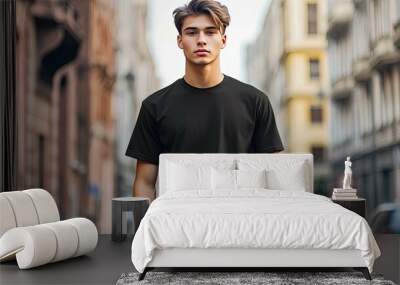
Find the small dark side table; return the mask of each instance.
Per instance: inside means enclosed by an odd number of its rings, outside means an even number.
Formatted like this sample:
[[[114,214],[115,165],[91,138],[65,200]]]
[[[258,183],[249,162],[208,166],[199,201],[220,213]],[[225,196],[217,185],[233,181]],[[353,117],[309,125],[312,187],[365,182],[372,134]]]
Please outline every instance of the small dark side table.
[[[345,208],[350,210],[356,213],[364,218],[366,218],[366,199],[362,198],[358,198],[356,199],[342,199],[338,200],[336,199],[332,199],[333,202],[338,204],[344,207]]]
[[[123,224],[124,220],[123,217],[125,212],[132,212],[133,216],[133,235],[135,234],[139,226],[141,220],[144,216],[149,206],[150,202],[149,198],[139,197],[119,197],[112,199],[112,241],[122,241],[126,239],[127,234],[122,233]]]

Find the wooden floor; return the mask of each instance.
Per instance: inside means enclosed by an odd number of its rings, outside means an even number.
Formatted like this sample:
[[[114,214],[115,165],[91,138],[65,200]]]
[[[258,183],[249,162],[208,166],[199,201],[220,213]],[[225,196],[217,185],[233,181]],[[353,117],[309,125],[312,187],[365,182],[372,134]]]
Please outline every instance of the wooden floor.
[[[13,284],[115,284],[119,277],[122,273],[135,271],[130,259],[131,239],[125,241],[120,243],[112,242],[110,235],[100,235],[97,249],[87,256],[83,256],[27,270],[19,270],[15,261],[0,264],[0,285]],[[381,273],[386,278],[400,285],[400,235],[377,235],[376,239],[382,252],[382,257],[376,260],[374,268],[374,273]],[[332,267],[329,271],[336,271]],[[343,271],[339,267],[337,271]]]

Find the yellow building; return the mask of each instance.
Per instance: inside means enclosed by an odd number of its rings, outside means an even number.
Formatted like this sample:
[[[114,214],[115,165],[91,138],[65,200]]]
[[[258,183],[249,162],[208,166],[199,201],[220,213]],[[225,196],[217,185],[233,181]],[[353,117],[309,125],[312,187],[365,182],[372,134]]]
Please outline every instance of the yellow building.
[[[327,21],[326,0],[272,0],[260,34],[254,44],[249,47],[247,61],[248,75],[248,81],[265,92],[269,97],[273,106],[281,136],[285,147],[285,151],[291,153],[312,153],[314,156],[316,192],[329,193],[326,186],[327,164],[327,149],[329,129],[328,121],[329,115],[329,102],[328,98],[329,78],[327,61],[327,42],[326,37]]]

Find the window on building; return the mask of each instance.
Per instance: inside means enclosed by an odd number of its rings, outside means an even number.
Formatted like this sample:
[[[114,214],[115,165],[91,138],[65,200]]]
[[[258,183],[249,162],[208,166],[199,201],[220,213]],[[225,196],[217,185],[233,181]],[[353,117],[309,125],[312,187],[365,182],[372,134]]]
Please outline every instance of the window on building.
[[[394,109],[395,118],[397,118],[397,120],[400,120],[400,93],[399,91],[397,92],[394,91],[395,101],[394,105],[395,111]],[[396,90],[396,84],[398,89],[397,90],[400,90],[400,67],[396,67],[398,68],[398,72],[396,73],[395,71],[393,74],[393,76],[398,75],[397,79],[395,78],[394,77],[392,81],[393,83],[393,90]],[[398,3],[399,11],[399,19],[400,17],[400,3]],[[396,70],[392,70],[394,71]]]
[[[320,67],[319,59],[310,59],[309,62],[309,73],[310,79],[314,80],[319,79],[320,75],[320,71],[319,73],[320,68],[319,65]]]
[[[383,168],[380,174],[381,178],[381,184],[382,190],[380,194],[380,203],[385,203],[393,201],[395,189],[394,180],[394,170],[390,168]]]
[[[312,146],[311,148],[311,152],[313,155],[314,163],[321,163],[325,162],[326,159],[325,148],[324,146]]]
[[[307,28],[308,34],[312,35],[317,34],[318,30],[318,7],[316,3],[308,3],[307,6],[307,21],[308,19]]]
[[[321,123],[323,119],[323,111],[322,106],[311,106],[310,111],[311,122],[314,123]]]

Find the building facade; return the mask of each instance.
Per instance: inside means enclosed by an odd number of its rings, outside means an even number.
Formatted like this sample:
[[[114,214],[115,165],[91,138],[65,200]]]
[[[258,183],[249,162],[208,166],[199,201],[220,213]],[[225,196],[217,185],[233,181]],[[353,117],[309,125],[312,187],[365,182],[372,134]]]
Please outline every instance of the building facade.
[[[53,2],[47,1],[16,1],[17,28],[16,61],[18,128],[18,189],[35,188],[40,187],[46,189],[52,194],[56,201],[62,217],[69,217],[80,213],[79,202],[82,194],[80,190],[87,183],[83,170],[88,168],[84,157],[80,157],[77,151],[78,147],[76,141],[78,137],[77,116],[67,115],[71,113],[78,114],[76,91],[78,76],[78,69],[76,63],[84,36],[79,21],[79,14],[75,7],[66,1]],[[84,135],[78,139],[86,140],[88,136]]]
[[[154,62],[147,43],[146,35],[148,34],[147,21],[148,1],[144,0],[121,0],[117,2],[116,11],[116,67],[117,77],[114,101],[116,125],[116,132],[115,159],[116,175],[115,179],[116,185],[116,191],[119,196],[131,196],[135,169],[136,160],[125,156],[125,152],[137,118],[140,108],[142,100],[159,88],[159,80],[156,74]]]
[[[112,115],[112,101],[114,76],[114,56],[113,35],[114,11],[113,2],[105,0],[87,1],[71,0],[47,1],[43,0],[28,1],[17,1],[17,98],[18,120],[18,189],[36,188],[41,187],[50,192],[56,201],[62,218],[82,216],[92,219],[97,225],[100,232],[111,232],[111,198],[114,192],[114,170],[113,166],[114,146],[114,123]]]
[[[101,233],[111,233],[111,200],[115,193],[114,178],[114,163],[115,123],[112,104],[113,100],[116,75],[115,70],[115,52],[114,48],[115,36],[114,26],[115,18],[115,2],[106,0],[91,0],[89,1],[77,1],[76,5],[81,12],[81,24],[85,34],[85,40],[81,48],[78,66],[80,72],[78,89],[82,92],[78,96],[84,101],[78,101],[86,106],[87,117],[88,147],[87,157],[88,161],[87,184],[86,192],[88,193],[87,210],[91,216],[96,217],[96,222]]]
[[[329,190],[326,185],[328,172],[327,157],[329,107],[328,102],[328,96],[329,80],[326,49],[327,45],[326,36],[327,21],[325,1],[317,0],[274,0],[271,4],[267,12],[261,32],[254,43],[248,48],[247,65],[248,81],[266,93],[269,97],[275,113],[278,127],[287,153],[312,153],[314,156],[316,192],[326,194]]]
[[[331,83],[330,101],[332,110],[330,162],[333,171],[331,183],[340,186],[343,173],[345,156],[351,156],[353,161],[353,184],[358,190],[360,196],[367,198],[367,204],[368,212],[372,214],[377,205],[387,202],[400,201],[400,52],[399,48],[400,24],[400,2],[393,0],[373,0],[369,1],[355,0],[329,0],[328,4],[329,16],[328,43]]]

